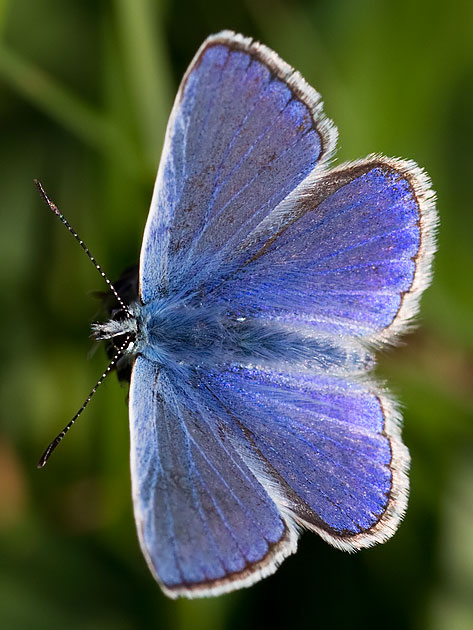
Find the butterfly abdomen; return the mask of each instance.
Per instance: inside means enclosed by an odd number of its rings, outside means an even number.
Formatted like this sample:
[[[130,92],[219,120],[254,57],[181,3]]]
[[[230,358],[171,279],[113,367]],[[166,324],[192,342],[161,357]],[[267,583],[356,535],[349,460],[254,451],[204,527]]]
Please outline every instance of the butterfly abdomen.
[[[299,330],[285,326],[276,320],[238,317],[219,307],[209,306],[164,298],[139,307],[137,343],[136,351],[152,361],[163,365],[212,366],[216,364],[281,364],[307,367],[324,371],[330,369],[353,372],[365,368],[369,357],[360,347],[349,348],[340,346],[336,339],[329,337],[316,337],[307,330]]]

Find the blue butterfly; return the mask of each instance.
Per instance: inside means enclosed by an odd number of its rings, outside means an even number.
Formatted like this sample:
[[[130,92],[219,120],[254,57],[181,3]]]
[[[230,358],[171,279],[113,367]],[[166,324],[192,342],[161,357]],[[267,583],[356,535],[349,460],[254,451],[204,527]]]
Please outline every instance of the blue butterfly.
[[[124,340],[118,353],[132,360],[130,395],[131,468],[134,510],[140,544],[151,571],[166,595],[193,597],[216,595],[250,585],[274,572],[284,558],[295,552],[300,528],[310,529],[339,549],[354,551],[386,540],[396,531],[407,504],[409,454],[401,438],[401,417],[391,396],[372,376],[373,350],[396,340],[418,309],[420,295],[429,283],[437,218],[428,176],[412,162],[377,155],[329,169],[338,132],[324,114],[319,94],[270,49],[243,36],[226,31],[205,40],[184,76],[171,114],[141,251],[138,300],[124,306],[122,316],[94,326],[97,338]]]

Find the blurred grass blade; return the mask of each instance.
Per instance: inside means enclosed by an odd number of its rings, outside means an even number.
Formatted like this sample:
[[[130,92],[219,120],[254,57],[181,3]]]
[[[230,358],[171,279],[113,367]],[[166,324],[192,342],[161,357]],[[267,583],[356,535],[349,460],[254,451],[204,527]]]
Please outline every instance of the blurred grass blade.
[[[166,57],[163,41],[163,26],[162,21],[163,3],[149,0],[116,0],[115,4],[118,21],[121,43],[120,47],[124,54],[126,70],[141,141],[147,159],[155,166],[158,160],[166,123],[170,110],[172,94],[169,63]]]
[[[0,37],[3,33],[3,29],[6,21],[7,9],[9,3],[8,0],[0,0]]]
[[[43,71],[24,59],[13,51],[2,45],[0,49],[0,75],[14,90],[31,103],[77,136],[80,140],[101,152],[108,159],[119,159],[122,167],[131,175],[138,177],[141,171],[137,150],[133,145],[117,127],[110,123],[108,119],[88,105],[79,100],[76,96],[57,83]]]

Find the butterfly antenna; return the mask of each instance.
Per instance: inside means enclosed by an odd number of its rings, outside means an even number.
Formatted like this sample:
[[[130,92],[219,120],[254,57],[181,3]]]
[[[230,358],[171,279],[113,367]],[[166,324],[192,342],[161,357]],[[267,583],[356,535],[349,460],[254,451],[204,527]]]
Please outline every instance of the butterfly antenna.
[[[52,453],[60,443],[73,425],[85,409],[100,386],[121,357],[131,340],[132,335],[128,335],[122,345],[118,349],[112,360],[95,385],[78,411],[70,421],[48,446],[43,453],[38,462],[37,467],[39,469],[44,467]]]
[[[83,249],[95,267],[107,284],[110,290],[113,294],[124,311],[127,317],[131,317],[131,313],[100,265],[80,237],[57,207],[48,196],[40,182],[36,179],[34,179],[34,183],[43,199],[50,209],[61,221]]]

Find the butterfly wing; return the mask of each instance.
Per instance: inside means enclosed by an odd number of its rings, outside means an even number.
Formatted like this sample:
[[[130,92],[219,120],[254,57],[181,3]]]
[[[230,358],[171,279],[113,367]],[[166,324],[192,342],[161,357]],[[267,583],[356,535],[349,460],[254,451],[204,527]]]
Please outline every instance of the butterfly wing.
[[[201,285],[204,278],[213,277],[214,281],[229,267],[236,268],[235,248],[315,167],[321,168],[334,150],[336,131],[323,114],[319,95],[292,68],[266,47],[234,33],[224,32],[206,39],[182,80],[171,115],[142,246],[140,266],[140,292],[145,303],[157,296],[180,290],[184,286],[188,291]]]
[[[290,524],[283,519],[275,504],[222,431],[220,420],[204,404],[204,397],[170,372],[139,356],[135,361],[130,386],[130,417],[132,482],[135,517],[141,546],[150,568],[165,592],[172,597],[183,595],[188,597],[214,595],[248,585],[274,571],[281,560],[296,549],[296,536]]]
[[[430,280],[430,270],[434,247],[434,232],[437,220],[429,182],[425,174],[411,162],[374,156],[348,165],[344,165],[309,180],[283,202],[240,246],[241,252],[246,252],[246,261],[208,294],[208,302],[221,301],[240,317],[261,318],[267,321],[275,320],[290,327],[303,326],[331,337],[352,337],[374,342],[388,341],[405,328],[408,321],[417,311],[420,295]]]
[[[277,490],[277,502],[281,510],[292,517],[297,523],[317,532],[327,541],[342,549],[355,550],[386,540],[395,532],[407,504],[409,454],[400,437],[399,417],[389,397],[373,383],[357,383],[344,377],[299,369],[283,370],[268,366],[262,367],[234,365],[224,368],[200,371],[200,378],[219,409],[217,413],[233,436],[236,446],[262,483]]]

